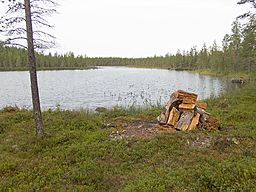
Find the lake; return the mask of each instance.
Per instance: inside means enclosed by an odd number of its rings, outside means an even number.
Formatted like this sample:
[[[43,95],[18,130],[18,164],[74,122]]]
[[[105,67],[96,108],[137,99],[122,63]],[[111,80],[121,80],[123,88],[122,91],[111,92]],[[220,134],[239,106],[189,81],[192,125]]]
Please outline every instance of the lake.
[[[93,110],[98,107],[103,107],[110,108],[116,106],[148,106],[160,104],[162,105],[166,103],[171,92],[180,89],[190,92],[197,93],[201,99],[217,96],[224,92],[234,88],[235,85],[230,83],[230,80],[197,74],[186,71],[179,71],[159,69],[148,69],[120,67],[99,67],[98,69],[86,70],[41,71],[38,72],[39,89],[40,93],[42,109],[44,110],[57,108],[76,110],[85,109],[89,109]],[[18,72],[0,72],[0,108],[7,106],[16,106],[24,108],[31,108],[31,96],[30,89],[29,72]]]

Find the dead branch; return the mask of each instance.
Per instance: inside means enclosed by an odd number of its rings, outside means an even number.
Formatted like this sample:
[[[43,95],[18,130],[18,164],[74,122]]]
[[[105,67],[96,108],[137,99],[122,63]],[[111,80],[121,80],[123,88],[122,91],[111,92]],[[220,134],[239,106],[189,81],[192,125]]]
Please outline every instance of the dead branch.
[[[40,37],[44,36],[45,37],[53,39],[56,39],[56,37],[50,34],[43,31],[34,31],[34,34],[36,34]]]
[[[5,41],[5,42],[2,43],[2,45],[7,46],[14,46],[22,48],[27,49],[27,47],[21,44],[17,43],[12,43],[14,42],[9,43]]]

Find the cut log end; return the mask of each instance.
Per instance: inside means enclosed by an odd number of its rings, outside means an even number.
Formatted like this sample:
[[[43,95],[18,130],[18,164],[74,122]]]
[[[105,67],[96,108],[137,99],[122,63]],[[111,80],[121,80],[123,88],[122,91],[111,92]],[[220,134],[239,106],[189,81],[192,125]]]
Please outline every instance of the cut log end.
[[[167,125],[175,126],[179,118],[180,114],[180,112],[174,107],[173,107],[170,113],[168,120]]]

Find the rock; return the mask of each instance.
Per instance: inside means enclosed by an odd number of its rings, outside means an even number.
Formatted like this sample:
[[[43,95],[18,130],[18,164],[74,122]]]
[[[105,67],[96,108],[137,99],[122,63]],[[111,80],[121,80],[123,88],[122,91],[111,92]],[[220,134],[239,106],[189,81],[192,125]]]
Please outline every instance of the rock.
[[[243,84],[245,83],[245,79],[244,81],[241,77],[240,79],[231,79],[231,81],[232,83]]]

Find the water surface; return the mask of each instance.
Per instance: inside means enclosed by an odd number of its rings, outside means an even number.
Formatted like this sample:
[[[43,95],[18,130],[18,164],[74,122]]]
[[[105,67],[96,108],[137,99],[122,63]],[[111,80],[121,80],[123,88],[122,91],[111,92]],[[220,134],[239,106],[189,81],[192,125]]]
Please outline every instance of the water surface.
[[[93,70],[75,70],[53,71],[39,71],[38,74],[39,87],[41,99],[41,104],[43,109],[56,108],[57,106],[63,109],[94,109],[98,107],[131,106],[146,106],[159,104],[163,105],[168,100],[170,93],[178,89],[196,93],[199,95],[199,99],[204,99],[213,96],[217,96],[224,92],[234,88],[230,81],[223,79],[209,76],[201,75],[185,71],[177,71],[157,69],[125,68],[127,67],[100,67],[99,69]],[[31,108],[31,98],[29,76],[29,72],[0,72],[0,108],[7,106],[16,106],[20,107]]]

